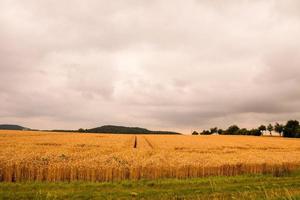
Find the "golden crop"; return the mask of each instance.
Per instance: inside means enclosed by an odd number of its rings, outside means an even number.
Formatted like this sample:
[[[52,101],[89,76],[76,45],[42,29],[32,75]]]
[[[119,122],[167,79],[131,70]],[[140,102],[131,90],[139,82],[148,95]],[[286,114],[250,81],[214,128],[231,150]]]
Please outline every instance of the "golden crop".
[[[94,181],[110,181],[126,179],[134,179],[181,178],[200,177],[210,175],[235,175],[245,173],[272,173],[279,174],[300,167],[300,140],[276,137],[234,136],[192,136],[170,135],[136,135],[99,134],[60,133],[46,132],[14,131],[0,131],[0,181],[73,181],[77,180]]]

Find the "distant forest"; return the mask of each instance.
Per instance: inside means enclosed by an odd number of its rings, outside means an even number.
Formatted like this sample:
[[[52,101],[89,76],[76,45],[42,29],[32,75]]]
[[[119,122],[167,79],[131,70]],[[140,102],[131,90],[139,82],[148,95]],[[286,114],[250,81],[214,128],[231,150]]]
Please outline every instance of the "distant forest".
[[[260,136],[265,132],[269,132],[270,135],[272,135],[272,130],[280,134],[278,135],[285,137],[300,138],[300,128],[299,121],[295,120],[289,120],[285,125],[277,123],[273,124],[275,125],[270,124],[266,126],[265,125],[261,125],[257,128],[251,129],[249,130],[245,128],[240,128],[236,125],[233,125],[229,126],[226,130],[220,129],[216,127],[211,128],[208,130],[204,130],[201,132],[194,131],[191,135],[209,135],[213,134],[228,135],[247,135]]]

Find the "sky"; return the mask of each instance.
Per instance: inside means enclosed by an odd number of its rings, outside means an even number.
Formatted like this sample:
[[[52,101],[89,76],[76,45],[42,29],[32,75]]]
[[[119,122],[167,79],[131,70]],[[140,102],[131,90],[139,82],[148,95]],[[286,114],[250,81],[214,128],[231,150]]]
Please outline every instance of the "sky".
[[[233,124],[248,128],[275,122],[284,122],[290,119],[300,119],[300,1],[296,0],[162,0],[86,0],[0,0],[0,123],[19,124],[30,128],[47,129],[68,129],[89,128],[108,124],[145,127],[156,130],[170,130],[188,133],[192,130],[201,130],[215,126],[225,128]]]

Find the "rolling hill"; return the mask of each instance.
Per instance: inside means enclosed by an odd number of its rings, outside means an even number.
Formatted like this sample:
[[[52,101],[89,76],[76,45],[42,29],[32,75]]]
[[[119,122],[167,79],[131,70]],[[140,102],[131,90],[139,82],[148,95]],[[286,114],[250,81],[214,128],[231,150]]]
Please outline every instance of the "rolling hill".
[[[30,129],[19,125],[7,124],[0,124],[0,130],[30,130]]]
[[[154,131],[143,128],[137,127],[129,127],[121,126],[109,125],[105,125],[103,126],[89,129],[69,130],[62,130],[58,129],[50,130],[45,130],[43,131],[60,132],[79,132],[77,131],[84,133],[106,133],[125,134],[180,134],[180,133],[169,131]],[[4,124],[0,125],[0,130],[29,130],[36,131],[36,129],[32,129],[28,128],[18,125],[7,124]]]
[[[144,128],[136,127],[114,126],[116,125],[105,125],[100,127],[89,129],[83,130],[80,132],[95,133],[110,133],[131,134],[180,134],[180,133],[168,131],[152,131]]]

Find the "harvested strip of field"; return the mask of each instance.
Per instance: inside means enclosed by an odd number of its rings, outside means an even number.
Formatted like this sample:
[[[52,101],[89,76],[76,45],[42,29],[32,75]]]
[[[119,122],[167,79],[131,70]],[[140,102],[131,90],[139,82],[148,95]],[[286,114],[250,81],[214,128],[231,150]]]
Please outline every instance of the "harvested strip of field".
[[[50,181],[74,181],[78,180],[95,181],[111,181],[127,179],[134,179],[183,178],[202,177],[212,175],[235,175],[247,173],[271,173],[278,175],[300,167],[300,140],[275,137],[227,136],[190,136],[168,135],[139,135],[95,134],[61,133],[14,131],[0,131],[0,135],[9,135],[9,139],[5,137],[0,137],[0,181],[25,181],[29,180]],[[24,137],[35,135],[35,137]]]

